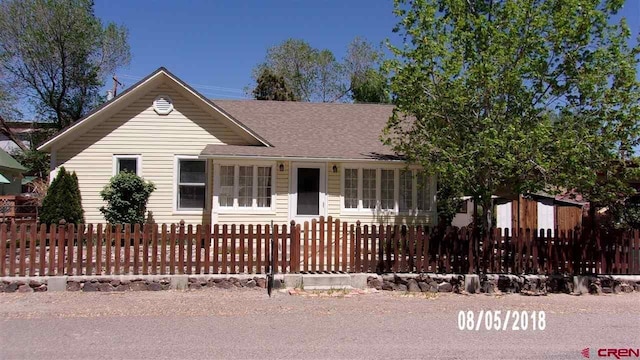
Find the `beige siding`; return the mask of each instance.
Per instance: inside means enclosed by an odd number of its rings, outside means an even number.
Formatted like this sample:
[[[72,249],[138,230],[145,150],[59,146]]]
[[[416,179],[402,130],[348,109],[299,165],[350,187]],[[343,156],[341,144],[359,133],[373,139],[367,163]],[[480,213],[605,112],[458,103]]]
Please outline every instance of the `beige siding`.
[[[200,214],[179,214],[174,212],[174,171],[175,155],[198,155],[207,144],[243,144],[244,140],[225,125],[221,117],[216,118],[202,108],[184,97],[167,85],[162,85],[154,90],[148,92],[121,112],[101,123],[69,144],[56,151],[56,162],[58,166],[64,166],[69,170],[75,170],[78,176],[87,222],[103,222],[104,219],[98,208],[104,204],[99,195],[100,190],[107,184],[113,172],[113,154],[142,154],[142,174],[145,179],[153,181],[157,188],[151,197],[148,207],[157,222],[175,222],[181,219],[191,223],[209,221],[210,209]],[[170,95],[174,103],[174,110],[168,116],[158,116],[152,108],[152,101],[160,94]]]

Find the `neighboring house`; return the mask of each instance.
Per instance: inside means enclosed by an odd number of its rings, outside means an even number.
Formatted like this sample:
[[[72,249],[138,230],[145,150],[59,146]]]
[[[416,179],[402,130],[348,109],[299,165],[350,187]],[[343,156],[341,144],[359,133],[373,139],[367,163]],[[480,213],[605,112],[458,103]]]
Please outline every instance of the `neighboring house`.
[[[62,166],[77,173],[87,222],[103,222],[104,218],[97,208],[104,205],[99,193],[113,175],[126,168],[155,183],[157,188],[151,196],[148,207],[157,223],[177,222],[182,219],[189,223],[252,224],[296,222],[327,216],[353,222],[360,220],[364,223],[411,223],[434,224],[436,220],[435,197],[435,178],[427,177],[415,167],[408,168],[402,158],[381,143],[380,136],[393,109],[390,105],[330,104],[296,102],[209,100],[165,69],[160,68],[118,96],[62,131],[38,148],[51,153],[52,173]]]
[[[4,150],[0,149],[0,195],[16,195],[22,193],[22,178],[23,180],[22,172],[28,170]]]
[[[29,149],[31,140],[35,137],[43,138],[47,133],[55,124],[51,123],[19,122],[14,121],[6,123],[9,128],[16,138],[24,144]],[[4,131],[0,131],[0,149],[1,149],[9,153],[13,153],[13,151],[21,149]]]
[[[524,196],[506,197],[494,196],[494,200],[496,220],[496,227],[503,229],[507,228],[511,231],[515,229],[547,229],[565,231],[582,227],[583,208],[585,203],[571,199],[565,196],[556,196],[542,192],[533,194]],[[460,227],[469,225],[473,219],[473,203],[467,196],[462,206],[452,221],[452,225]]]

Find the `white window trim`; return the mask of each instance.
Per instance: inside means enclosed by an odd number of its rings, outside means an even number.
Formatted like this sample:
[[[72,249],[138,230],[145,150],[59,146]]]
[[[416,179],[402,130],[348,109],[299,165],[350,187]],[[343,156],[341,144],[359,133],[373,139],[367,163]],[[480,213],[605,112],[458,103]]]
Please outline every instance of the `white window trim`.
[[[250,162],[226,161],[216,161],[214,165],[213,188],[213,208],[214,212],[222,214],[276,214],[276,162],[268,161],[254,161]],[[220,166],[234,166],[234,194],[233,207],[223,207],[219,205],[220,181]],[[253,186],[252,207],[238,207],[239,183],[239,166],[253,166]],[[258,175],[257,167],[271,167],[271,207],[258,207],[257,204],[258,183],[257,179]]]
[[[136,175],[143,177],[142,160],[142,155],[138,154],[114,154],[112,160],[112,176],[115,176],[117,174],[118,166],[118,161],[121,159],[136,159],[136,166],[137,170]]]
[[[173,182],[173,213],[183,215],[200,215],[204,212],[208,211],[207,206],[207,200],[210,196],[209,184],[209,178],[210,174],[209,167],[209,161],[201,159],[196,155],[174,155]],[[179,160],[200,160],[205,161],[205,203],[203,209],[181,209],[178,207],[179,173]]]
[[[403,215],[416,216],[420,215],[431,214],[435,212],[436,190],[436,176],[429,176],[430,186],[429,199],[430,197],[430,209],[417,209],[418,202],[417,201],[418,186],[417,181],[417,172],[421,169],[415,166],[405,167],[407,166],[393,164],[367,165],[357,164],[359,165],[344,164],[341,168],[341,185],[340,208],[342,214],[349,215],[373,214],[378,215],[382,214],[389,215]],[[394,208],[385,210],[381,209],[381,169],[390,170],[394,170]],[[363,208],[363,169],[376,169],[376,206],[374,209],[368,208]],[[413,208],[406,211],[399,211],[400,189],[400,172],[406,169],[412,171],[413,175],[412,192],[412,204]],[[347,168],[350,169],[357,169],[357,181],[358,185],[357,192],[358,208],[345,208],[345,172]]]

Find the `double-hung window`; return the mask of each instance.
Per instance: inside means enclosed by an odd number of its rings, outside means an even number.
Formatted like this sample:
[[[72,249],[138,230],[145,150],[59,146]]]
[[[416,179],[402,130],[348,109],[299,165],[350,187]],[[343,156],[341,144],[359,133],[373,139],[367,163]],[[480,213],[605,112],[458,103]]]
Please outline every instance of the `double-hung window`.
[[[360,210],[379,210],[414,214],[432,210],[433,195],[431,183],[432,179],[424,172],[412,169],[396,168],[345,168],[343,174],[343,209],[347,211]]]
[[[178,176],[177,189],[177,210],[201,210],[205,208],[206,190],[206,160],[188,159],[179,158],[177,165]]]
[[[214,181],[215,185],[214,194],[214,202],[217,198],[217,207],[222,210],[226,209],[249,210],[263,210],[272,209],[274,204],[274,192],[275,170],[273,164],[257,165],[246,165],[220,164],[215,167],[214,172]]]

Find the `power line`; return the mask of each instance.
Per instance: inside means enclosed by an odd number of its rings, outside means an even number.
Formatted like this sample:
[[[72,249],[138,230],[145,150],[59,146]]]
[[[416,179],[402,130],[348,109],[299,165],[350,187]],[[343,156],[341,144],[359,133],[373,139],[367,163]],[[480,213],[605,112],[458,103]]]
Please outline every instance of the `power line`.
[[[188,84],[196,89],[211,90],[218,92],[224,92],[222,93],[228,92],[232,93],[241,94],[240,96],[244,98],[245,91],[241,89],[224,87],[212,85],[196,84]],[[119,78],[125,78],[138,81],[144,77],[125,74],[121,74]]]

